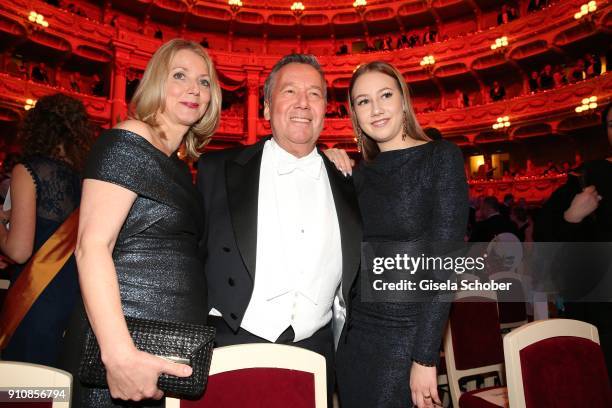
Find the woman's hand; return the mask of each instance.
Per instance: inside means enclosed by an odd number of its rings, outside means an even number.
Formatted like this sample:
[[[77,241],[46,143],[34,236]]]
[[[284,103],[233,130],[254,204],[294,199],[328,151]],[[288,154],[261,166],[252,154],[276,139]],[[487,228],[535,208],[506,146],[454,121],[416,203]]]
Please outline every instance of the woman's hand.
[[[355,163],[348,155],[344,149],[331,148],[323,151],[327,157],[337,168],[345,177],[352,174],[352,168]]]
[[[107,381],[110,393],[113,398],[136,401],[147,399],[153,399],[160,400],[163,396],[163,392],[157,388],[158,377],[163,373],[179,377],[189,377],[192,373],[192,368],[187,365],[174,363],[142,351],[133,348],[123,352],[116,352],[104,361],[107,372]]]
[[[595,186],[591,185],[583,189],[583,191],[574,197],[569,208],[564,212],[564,218],[567,222],[574,223],[579,223],[598,208],[599,202],[602,198],[595,189]]]
[[[412,361],[410,376],[410,386],[413,404],[419,408],[432,408],[436,406],[443,406],[438,396],[437,381],[437,374],[435,366],[431,367],[425,366]]]

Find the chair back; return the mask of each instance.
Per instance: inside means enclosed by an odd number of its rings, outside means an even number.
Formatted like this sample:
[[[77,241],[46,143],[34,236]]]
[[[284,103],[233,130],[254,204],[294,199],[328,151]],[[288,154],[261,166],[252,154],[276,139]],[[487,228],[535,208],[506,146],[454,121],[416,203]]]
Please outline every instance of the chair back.
[[[292,407],[299,408],[324,408],[327,404],[326,371],[325,357],[314,352],[293,346],[265,343],[226,346],[214,349],[207,388],[203,396],[197,401],[180,400],[166,397],[166,408],[200,408],[207,407],[222,408],[260,406],[270,408]]]
[[[20,401],[12,402],[4,402],[0,404],[3,407],[13,407],[17,408],[26,407],[70,408],[70,396],[72,385],[72,375],[65,371],[54,368],[41,365],[20,362],[6,361],[0,361],[0,386],[4,388],[35,388],[41,390],[45,389],[55,391],[58,398],[54,399],[42,399],[38,402],[24,403]],[[9,395],[3,395],[3,400]]]
[[[497,306],[497,299],[495,291],[468,291],[470,292],[458,292],[451,308],[447,330],[444,340],[444,349],[451,400],[454,407],[459,407],[459,400],[461,393],[459,381],[465,377],[496,372],[503,384],[504,378],[503,362],[504,358]]]
[[[499,272],[489,276],[489,279],[501,283],[511,283],[509,291],[497,291],[500,326],[502,329],[513,329],[527,323],[527,312],[524,288],[521,275],[513,272]]]
[[[504,348],[508,382],[509,401],[512,408],[553,407],[560,408],[579,407],[606,408],[612,406],[612,393],[597,330],[593,325],[580,321],[565,319],[552,319],[529,323],[504,336]]]

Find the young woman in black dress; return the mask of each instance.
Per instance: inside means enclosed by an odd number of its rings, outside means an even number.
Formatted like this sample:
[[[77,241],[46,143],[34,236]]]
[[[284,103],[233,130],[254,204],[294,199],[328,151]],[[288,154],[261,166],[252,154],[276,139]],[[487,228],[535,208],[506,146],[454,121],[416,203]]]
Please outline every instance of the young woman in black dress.
[[[461,152],[457,146],[445,140],[430,141],[419,125],[411,105],[408,88],[401,74],[392,65],[377,61],[359,66],[353,74],[349,89],[349,103],[352,122],[364,160],[353,175],[364,225],[364,242],[422,242],[463,241],[468,217],[468,191]],[[348,408],[363,407],[432,407],[440,402],[437,391],[436,365],[438,361],[440,344],[450,305],[435,296],[428,303],[368,302],[361,298],[360,280],[356,279],[349,302],[349,320],[338,348],[337,373],[341,404]],[[343,172],[351,172],[345,153],[334,149],[327,154]]]

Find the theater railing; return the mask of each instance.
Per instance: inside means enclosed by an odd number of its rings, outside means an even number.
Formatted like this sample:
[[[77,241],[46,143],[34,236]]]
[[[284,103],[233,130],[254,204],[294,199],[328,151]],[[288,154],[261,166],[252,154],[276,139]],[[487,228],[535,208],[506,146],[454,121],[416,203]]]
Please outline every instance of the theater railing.
[[[329,82],[349,77],[354,67],[360,63],[378,59],[384,59],[400,67],[410,80],[425,80],[431,75],[438,77],[446,77],[463,73],[469,70],[481,70],[546,52],[583,38],[586,32],[607,31],[610,9],[607,3],[601,4],[593,19],[586,22],[574,20],[574,16],[585,0],[568,0],[559,2],[542,12],[530,13],[510,23],[420,47],[370,53],[339,56],[321,56],[320,60],[327,72]],[[113,56],[119,48],[126,48],[131,68],[143,69],[151,54],[161,45],[161,41],[139,33],[115,28],[87,18],[81,17],[49,5],[39,0],[15,0],[0,2],[0,30],[16,38],[31,36],[35,42],[62,52],[71,53],[99,62]],[[272,50],[266,55],[252,53],[230,52],[210,49],[220,70],[253,66],[268,69],[279,59]],[[35,29],[26,18],[32,9],[42,13],[50,24],[47,29]],[[501,35],[510,38],[510,44],[504,52],[493,52],[490,47]],[[435,55],[436,64],[431,72],[422,69],[420,62],[423,55]],[[204,33],[186,30],[185,36],[199,41]],[[261,41],[258,37],[252,41]]]
[[[0,105],[6,106],[18,112],[23,110],[27,99],[37,100],[44,96],[60,92],[73,96],[81,100],[84,104],[90,117],[97,123],[101,125],[106,125],[110,122],[111,116],[111,106],[108,100],[104,98],[85,94],[72,92],[63,88],[24,80],[4,73],[0,73]]]
[[[486,196],[495,196],[498,200],[502,201],[505,195],[509,193],[513,194],[516,199],[523,198],[529,203],[541,203],[547,199],[554,191],[566,182],[567,178],[567,174],[558,174],[560,175],[542,176],[532,176],[520,177],[510,180],[491,180],[483,181],[469,180],[469,193],[470,197]]]

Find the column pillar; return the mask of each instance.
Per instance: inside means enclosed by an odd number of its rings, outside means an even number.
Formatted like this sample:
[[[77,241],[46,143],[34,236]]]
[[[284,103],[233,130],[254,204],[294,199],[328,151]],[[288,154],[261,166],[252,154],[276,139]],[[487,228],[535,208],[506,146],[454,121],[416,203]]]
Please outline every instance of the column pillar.
[[[128,110],[125,99],[126,87],[127,82],[126,77],[128,66],[127,62],[114,60],[113,83],[111,98],[111,124],[113,125],[126,119]]]
[[[111,126],[127,118],[128,110],[125,98],[127,79],[126,80],[127,71],[130,65],[130,55],[133,50],[133,46],[117,41],[113,41],[112,45],[114,50],[114,56],[112,77],[111,98]]]
[[[257,142],[257,127],[259,107],[259,70],[247,70],[247,92],[248,90],[247,99],[247,137],[246,144],[253,144]]]

